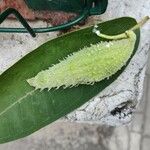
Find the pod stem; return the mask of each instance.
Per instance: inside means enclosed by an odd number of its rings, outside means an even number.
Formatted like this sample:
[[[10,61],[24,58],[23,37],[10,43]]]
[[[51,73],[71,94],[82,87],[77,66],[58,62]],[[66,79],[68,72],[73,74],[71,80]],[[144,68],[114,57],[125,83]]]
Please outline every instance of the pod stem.
[[[150,18],[149,16],[145,16],[140,22],[130,29],[128,30],[132,31],[136,31],[134,30],[138,29],[144,25]]]
[[[121,39],[128,38],[128,34],[127,33],[126,35],[127,31],[135,31],[135,30],[140,28],[142,26],[150,19],[149,16],[147,16],[143,18],[140,22],[130,29],[128,30],[123,33],[116,35],[111,35],[113,36],[103,34],[99,32],[101,31],[97,30],[97,26],[94,27],[93,32],[97,34],[98,37],[99,35],[99,37],[111,40],[116,40]]]

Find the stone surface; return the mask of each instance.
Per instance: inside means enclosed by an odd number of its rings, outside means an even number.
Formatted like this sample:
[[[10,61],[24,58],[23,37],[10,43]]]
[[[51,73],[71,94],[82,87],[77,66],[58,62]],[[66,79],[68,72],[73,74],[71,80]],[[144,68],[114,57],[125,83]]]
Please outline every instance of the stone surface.
[[[146,74],[149,75],[150,75],[150,59],[148,59],[147,63],[147,67]]]
[[[150,138],[144,138],[143,141],[142,146],[142,150],[149,150],[150,146]]]
[[[150,79],[148,75],[147,84],[147,89],[148,87],[147,91],[146,96],[147,101],[145,110],[146,114],[145,112],[145,118],[148,118],[145,120],[144,129],[144,134],[150,136]]]
[[[95,125],[83,124],[65,123],[61,123],[59,122],[45,128],[44,128],[38,132],[35,133],[27,138],[23,139],[13,142],[11,142],[7,144],[3,144],[0,146],[0,150],[20,150],[18,149],[27,150],[78,150],[118,150],[122,149],[123,150],[127,150],[129,146],[129,135],[128,128],[124,127],[120,127],[116,128],[112,127]]]
[[[137,133],[131,133],[130,140],[130,150],[135,150],[133,149],[137,150],[140,150],[140,147],[141,135]]]
[[[131,125],[132,127],[132,131],[135,132],[141,133],[142,132],[143,120],[143,114],[139,113],[136,113],[133,118],[134,118],[132,121]]]
[[[44,128],[38,132],[32,135],[27,138],[6,144],[4,144],[0,146],[0,150],[20,150],[18,149],[27,150],[79,150],[107,150],[107,142],[108,144],[110,138],[113,133],[114,127],[110,128],[106,126],[100,127],[97,125],[89,125],[85,124],[83,125],[71,123],[60,123],[60,122],[52,125],[47,128]],[[104,139],[106,140],[108,141],[104,141]]]

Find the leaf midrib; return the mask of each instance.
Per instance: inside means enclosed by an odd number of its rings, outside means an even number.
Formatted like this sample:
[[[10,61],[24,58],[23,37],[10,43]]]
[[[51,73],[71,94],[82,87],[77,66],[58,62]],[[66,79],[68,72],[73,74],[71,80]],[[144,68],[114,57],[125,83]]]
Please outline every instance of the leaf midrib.
[[[20,103],[26,98],[29,96],[31,96],[33,93],[34,95],[34,93],[36,90],[37,89],[33,90],[27,93],[22,97],[21,97],[9,106],[1,112],[0,113],[0,117],[3,115],[14,106],[19,103]]]

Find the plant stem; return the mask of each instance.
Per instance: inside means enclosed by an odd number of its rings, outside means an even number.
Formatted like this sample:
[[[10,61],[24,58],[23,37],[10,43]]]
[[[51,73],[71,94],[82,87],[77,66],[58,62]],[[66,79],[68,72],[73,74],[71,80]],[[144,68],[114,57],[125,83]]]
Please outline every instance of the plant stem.
[[[132,31],[136,31],[134,30],[138,29],[144,25],[150,18],[149,16],[145,16],[140,22],[130,29],[128,30]]]
[[[100,33],[98,36],[102,38],[108,39],[111,40],[116,40],[126,38],[128,37],[126,33],[124,33],[116,35],[112,35],[111,37],[111,35],[107,35]]]
[[[103,34],[99,32],[97,32],[98,30],[96,32],[94,31],[99,37],[111,40],[116,40],[121,39],[128,38],[128,35],[125,33],[129,31],[134,31],[142,26],[150,19],[149,16],[147,16],[143,18],[140,22],[130,29],[125,32],[121,34],[115,35],[114,36],[112,35],[113,36]]]

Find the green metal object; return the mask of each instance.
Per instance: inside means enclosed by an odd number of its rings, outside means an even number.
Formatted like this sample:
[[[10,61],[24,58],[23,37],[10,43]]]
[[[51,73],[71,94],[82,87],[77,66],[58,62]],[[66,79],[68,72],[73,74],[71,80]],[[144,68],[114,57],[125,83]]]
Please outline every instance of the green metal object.
[[[10,14],[14,14],[16,17],[22,24],[25,28],[24,29],[31,34],[32,37],[35,37],[36,36],[34,31],[33,30],[26,21],[20,14],[19,12],[12,8],[10,8],[6,10],[4,14],[3,12],[0,17],[0,25]],[[11,28],[1,28],[5,30],[3,31],[7,30],[5,31],[8,32],[6,31],[11,32]]]
[[[34,37],[37,35],[34,33],[39,33],[55,31],[60,30],[71,27],[72,26],[87,18],[88,16],[93,15],[98,15],[104,13],[106,10],[108,2],[108,0],[25,0],[25,1],[29,8],[33,9],[34,10],[39,10],[60,11],[75,13],[79,14],[78,15],[77,17],[70,21],[64,24],[58,26],[50,27],[35,28],[31,28],[27,22],[21,15],[18,11],[12,8],[8,8],[7,10],[0,14],[0,24],[6,19],[8,15],[13,14],[14,14],[22,24],[25,27],[23,28],[0,28],[0,32],[11,33],[25,33],[29,32],[33,38]]]
[[[27,4],[31,9],[38,10],[54,10],[58,11],[59,10],[67,12],[80,12],[83,8],[84,10],[85,4],[85,0],[50,0],[52,1],[46,0],[25,0]]]
[[[81,12],[83,11],[85,7],[89,6],[90,7],[89,10],[90,14],[95,15],[101,14],[105,12],[106,8],[107,8],[108,0],[25,0],[27,5],[32,9],[37,10],[54,10],[58,11],[59,10],[67,12],[73,12],[78,13],[76,12]]]

